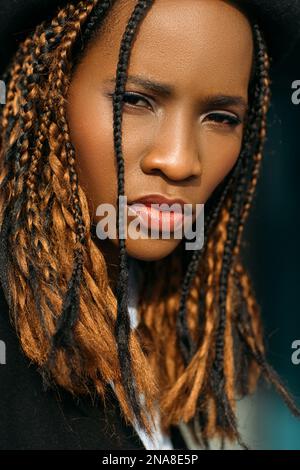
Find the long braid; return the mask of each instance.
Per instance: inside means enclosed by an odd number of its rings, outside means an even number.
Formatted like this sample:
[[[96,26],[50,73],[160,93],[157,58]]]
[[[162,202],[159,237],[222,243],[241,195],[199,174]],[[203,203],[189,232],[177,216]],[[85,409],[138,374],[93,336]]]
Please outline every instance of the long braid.
[[[116,85],[113,104],[114,126],[114,143],[117,162],[118,176],[118,197],[117,202],[118,234],[120,250],[119,253],[119,275],[117,285],[116,294],[118,305],[118,309],[115,330],[122,376],[129,401],[139,424],[141,423],[140,408],[140,401],[137,396],[133,377],[129,347],[131,329],[128,311],[128,264],[125,241],[124,226],[124,210],[125,208],[121,202],[120,196],[124,196],[124,161],[122,151],[122,111],[123,97],[125,89],[130,52],[139,24],[153,3],[153,0],[140,0],[137,3],[126,27],[125,33],[122,38],[119,57],[116,74]]]
[[[253,133],[259,133],[260,138],[256,148],[254,148],[254,166],[252,172],[252,179],[250,184],[248,187],[244,205],[244,209],[240,219],[238,230],[238,239],[234,251],[235,255],[237,255],[239,251],[243,228],[251,207],[251,203],[254,196],[261,166],[263,149],[266,136],[266,117],[268,110],[271,96],[269,72],[270,64],[268,55],[263,38],[258,26],[254,24],[254,36],[258,50],[258,57],[259,79],[256,86],[255,95],[259,97],[253,101],[257,103],[255,110],[256,115],[261,117],[261,121],[259,129],[253,124]]]
[[[200,262],[201,254],[201,250],[198,249],[193,252],[192,258],[190,262],[187,270],[185,274],[182,286],[179,310],[177,318],[176,325],[178,337],[178,341],[181,351],[185,365],[187,366],[189,362],[195,351],[196,347],[191,338],[187,323],[187,307],[186,309],[188,296],[190,292],[191,285],[195,277]]]
[[[249,113],[248,124],[244,137],[244,146],[236,165],[223,184],[220,198],[217,202],[215,209],[210,210],[205,230],[209,232],[218,216],[229,189],[235,180],[240,181],[239,189],[236,193],[237,197],[235,207],[233,204],[231,225],[229,229],[227,247],[224,253],[223,265],[228,267],[222,270],[220,281],[220,308],[221,312],[216,342],[216,357],[212,371],[212,385],[216,394],[223,397],[224,412],[222,425],[233,431],[243,447],[247,448],[239,437],[234,416],[225,393],[225,382],[220,372],[224,369],[224,342],[226,323],[226,309],[225,304],[228,296],[226,285],[229,274],[229,268],[236,237],[232,228],[238,226],[239,214],[239,209],[242,205],[243,200],[242,195],[248,180],[247,174],[252,176],[252,180],[257,177],[259,169],[256,162],[255,169],[251,164],[251,156],[255,154],[258,135],[263,141],[264,123],[263,118],[260,125],[262,130],[259,136],[256,122],[259,121],[261,115],[258,111],[262,109],[265,115],[267,110],[268,88],[269,84],[266,80],[267,68],[265,64],[265,50],[258,26],[254,25],[254,32],[258,63],[261,58],[263,67],[254,84],[253,103]],[[203,251],[193,254],[183,285],[178,321],[177,325],[179,333],[186,341],[188,337],[185,314],[186,313],[185,304],[191,282],[196,274]],[[186,364],[192,356],[195,349],[190,348],[190,353],[180,344],[182,353],[185,359]],[[246,211],[250,205],[250,198],[249,194],[253,194],[253,190],[248,190],[244,213],[243,222],[246,218]],[[221,406],[222,400],[218,400],[218,420],[222,415]],[[200,299],[199,306],[201,308],[199,316],[204,309]],[[241,234],[241,228],[239,228],[239,237]],[[261,96],[264,100],[262,107]]]
[[[257,65],[260,69],[259,80],[254,91],[255,96],[260,96],[260,89],[264,90],[260,100],[254,100],[258,103],[255,109],[255,113],[262,116],[262,120],[260,128],[253,124],[253,133],[258,132],[261,138],[254,153],[254,158],[253,177],[251,183],[248,188],[246,197],[246,201],[244,205],[244,211],[241,216],[238,231],[238,237],[236,245],[234,249],[234,256],[238,261],[242,235],[245,222],[249,212],[257,183],[262,159],[263,146],[266,135],[266,114],[269,104],[271,94],[270,89],[270,79],[268,74],[270,65],[268,55],[260,32],[256,25],[254,25],[255,39],[258,46],[260,59]],[[243,342],[239,344],[240,349],[239,354],[239,369],[237,386],[244,397],[244,395],[249,392],[249,377],[252,376],[251,383],[252,381],[251,389],[255,386],[256,380],[260,373],[260,369],[253,359],[250,358]],[[236,266],[234,274],[238,288],[240,285],[239,275],[242,271],[241,265],[239,261],[234,263]],[[262,327],[260,324],[260,329],[255,331],[255,338],[262,345]],[[257,324],[260,323],[259,317],[257,314]],[[254,311],[250,307],[249,311]],[[250,299],[247,303],[250,305]],[[250,367],[252,370],[249,374]]]
[[[226,303],[228,295],[228,280],[230,273],[233,251],[236,243],[238,232],[237,233],[238,222],[240,219],[240,209],[244,204],[245,184],[246,178],[241,178],[235,193],[230,212],[230,217],[227,229],[227,238],[224,249],[222,270],[221,270],[219,290],[219,298],[220,312],[218,328],[216,334],[216,352],[211,373],[212,378],[211,383],[217,399],[218,407],[218,425],[222,428],[232,430],[236,436],[242,447],[247,448],[240,438],[238,433],[236,420],[230,403],[227,396],[225,384],[226,380],[224,372],[224,346],[227,315]],[[265,88],[260,88],[262,96]],[[257,56],[260,58],[260,49]]]
[[[260,71],[259,74],[259,79],[256,85],[255,94],[258,98],[258,99],[254,101],[258,103],[255,109],[256,116],[261,116],[261,123],[259,127],[255,122],[253,128],[253,133],[259,133],[260,138],[254,153],[254,161],[251,181],[246,192],[243,212],[240,217],[240,221],[238,229],[238,236],[236,245],[234,249],[235,258],[238,258],[240,248],[241,238],[245,221],[246,221],[254,194],[261,164],[264,141],[266,136],[266,115],[268,108],[270,97],[270,80],[268,75],[269,67],[269,59],[263,39],[258,27],[254,24],[254,37],[259,51],[258,56],[259,60],[257,66]],[[237,271],[235,271],[234,276],[236,276]],[[257,331],[257,339],[259,335]]]
[[[228,276],[229,276],[232,262],[233,251],[237,241],[237,236],[241,233],[238,229],[241,216],[239,211],[249,203],[249,195],[245,188],[248,184],[246,174],[245,177],[240,179],[236,190],[235,191],[230,214],[230,219],[228,225],[228,234],[224,250],[223,263],[220,280],[220,291],[219,295],[220,313],[219,324],[216,336],[216,355],[212,370],[212,383],[216,396],[219,397],[219,407],[223,403],[224,415],[218,414],[219,424],[223,427],[228,426],[237,434],[236,423],[225,390],[224,359],[224,343],[226,323],[226,307]],[[261,37],[258,26],[254,26],[254,32],[255,44],[258,48],[257,54],[258,60],[258,64],[257,69],[260,94],[254,102],[255,112],[257,119],[252,131],[254,136],[258,134],[261,142],[262,136],[257,133],[257,129],[261,129],[263,126],[264,118],[267,111],[267,106],[261,107],[262,100],[264,100],[265,94],[268,84],[264,82],[266,72],[265,67],[265,46]],[[250,168],[251,174],[250,187],[253,188],[253,172],[257,178],[257,166]],[[263,114],[257,113],[256,106],[261,109]],[[254,151],[250,141],[250,145],[251,151]],[[258,42],[255,38],[259,38]]]
[[[66,158],[70,172],[71,206],[75,222],[76,230],[76,246],[73,256],[73,270],[68,285],[66,294],[63,301],[62,312],[59,318],[56,331],[52,341],[52,350],[49,357],[52,362],[55,358],[55,354],[60,346],[65,347],[70,347],[73,342],[73,328],[79,314],[79,290],[83,272],[84,256],[83,247],[86,242],[85,229],[82,217],[82,212],[80,204],[77,173],[75,167],[75,150],[73,145],[70,140],[69,126],[67,120],[63,97],[67,91],[69,80],[70,68],[69,63],[69,53],[82,26],[97,3],[96,0],[92,0],[86,3],[80,2],[78,6],[79,13],[77,22],[74,25],[64,36],[62,42],[57,49],[57,67],[55,72],[53,72],[53,78],[56,77],[55,88],[58,92],[58,101],[56,106],[57,112],[57,122],[63,136],[62,156]],[[52,82],[52,74],[50,74],[50,82]]]
[[[7,239],[10,235],[14,235],[23,222],[24,216],[22,213],[22,202],[26,189],[24,183],[26,171],[30,162],[29,147],[33,146],[36,114],[33,109],[37,99],[34,87],[34,83],[31,79],[32,53],[32,41],[38,36],[33,32],[17,53],[15,57],[16,61],[11,73],[11,81],[8,88],[7,101],[7,105],[3,114],[3,123],[2,144],[8,139],[10,132],[19,127],[25,130],[21,133],[15,133],[10,144],[10,148],[2,161],[2,167],[6,165],[0,187],[2,188],[9,184],[8,199],[7,203],[17,195],[13,208],[7,207],[4,211],[1,235],[0,239],[1,251],[1,263],[3,271],[1,271],[1,278],[5,291],[5,295],[9,305],[11,305],[11,298],[8,286],[8,266],[12,261],[11,254],[7,246]],[[14,108],[18,104],[19,110],[18,114],[15,113]],[[11,314],[16,317],[16,311]],[[25,58],[21,59],[23,53]]]
[[[229,190],[237,179],[242,177],[242,181],[246,181],[242,175],[246,170],[249,174],[252,159],[246,158],[250,155],[255,154],[255,162],[257,162],[253,177],[254,183],[257,179],[259,171],[259,163],[261,160],[261,151],[257,156],[255,150],[257,131],[255,125],[255,121],[263,110],[266,115],[266,109],[269,98],[269,90],[267,78],[268,67],[266,64],[267,56],[264,49],[263,40],[258,25],[254,25],[253,30],[256,43],[257,56],[259,59],[263,57],[265,67],[261,72],[259,79],[252,83],[250,89],[250,99],[254,101],[249,113],[247,125],[243,139],[243,150],[234,167],[208,202],[206,206],[205,215],[205,238],[211,234]],[[186,311],[186,303],[192,282],[196,274],[203,253],[203,249],[194,251],[183,282],[177,325],[178,339],[186,366],[197,348],[192,342],[187,326]],[[250,209],[251,201],[249,196],[245,206],[244,214],[239,229],[239,237],[241,237],[242,231],[242,226],[247,217],[247,212]],[[261,132],[261,147],[263,144],[263,139],[265,135],[265,126],[263,126]],[[260,97],[259,93],[263,95],[263,100],[262,107]],[[250,192],[253,195],[255,188],[255,183]],[[252,87],[254,90],[254,96],[251,96]],[[266,92],[263,94],[262,89]]]

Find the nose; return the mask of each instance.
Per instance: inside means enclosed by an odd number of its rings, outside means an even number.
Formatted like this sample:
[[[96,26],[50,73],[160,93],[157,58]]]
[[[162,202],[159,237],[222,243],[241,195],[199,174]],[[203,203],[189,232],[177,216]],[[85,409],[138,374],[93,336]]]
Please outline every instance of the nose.
[[[143,157],[140,162],[142,171],[147,174],[161,172],[171,180],[178,181],[200,176],[202,172],[202,167],[200,159],[199,145],[199,137],[197,137],[196,129],[189,118],[183,113],[178,113],[172,118],[166,116],[164,122],[155,137],[155,141],[148,152]]]

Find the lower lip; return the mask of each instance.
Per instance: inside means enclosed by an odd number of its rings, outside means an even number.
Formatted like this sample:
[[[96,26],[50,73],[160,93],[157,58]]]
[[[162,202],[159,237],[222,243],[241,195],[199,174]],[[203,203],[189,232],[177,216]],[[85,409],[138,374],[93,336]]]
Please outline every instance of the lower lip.
[[[130,208],[129,215],[134,215],[138,217],[140,221],[141,225],[147,228],[162,231],[170,231],[172,232],[182,227],[187,218],[183,212],[169,211],[165,211],[159,210],[154,208],[149,205],[132,204],[128,206]]]

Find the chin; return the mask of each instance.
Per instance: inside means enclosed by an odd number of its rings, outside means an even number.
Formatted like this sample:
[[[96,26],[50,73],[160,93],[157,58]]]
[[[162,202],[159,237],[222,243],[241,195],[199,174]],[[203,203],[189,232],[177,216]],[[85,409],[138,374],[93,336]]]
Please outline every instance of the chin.
[[[129,255],[134,258],[144,261],[157,261],[162,259],[166,257],[172,253],[177,247],[181,241],[180,239],[160,239],[156,240],[150,239],[126,239],[126,250]]]

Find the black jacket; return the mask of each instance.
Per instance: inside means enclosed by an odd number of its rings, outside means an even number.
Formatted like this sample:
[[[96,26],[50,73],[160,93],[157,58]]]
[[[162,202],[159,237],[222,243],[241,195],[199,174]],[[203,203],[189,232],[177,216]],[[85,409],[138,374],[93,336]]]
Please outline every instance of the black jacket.
[[[110,386],[109,398],[104,409],[100,397],[93,403],[90,397],[80,397],[75,398],[68,392],[61,388],[44,390],[41,376],[34,365],[22,351],[16,333],[9,320],[7,303],[0,287],[0,339],[5,345],[5,363],[0,363],[0,450],[24,449],[43,450],[74,449],[99,450],[146,449],[134,428],[127,425],[121,414],[118,402]],[[174,425],[171,429],[171,439],[175,449],[187,449],[186,445],[178,428]]]

